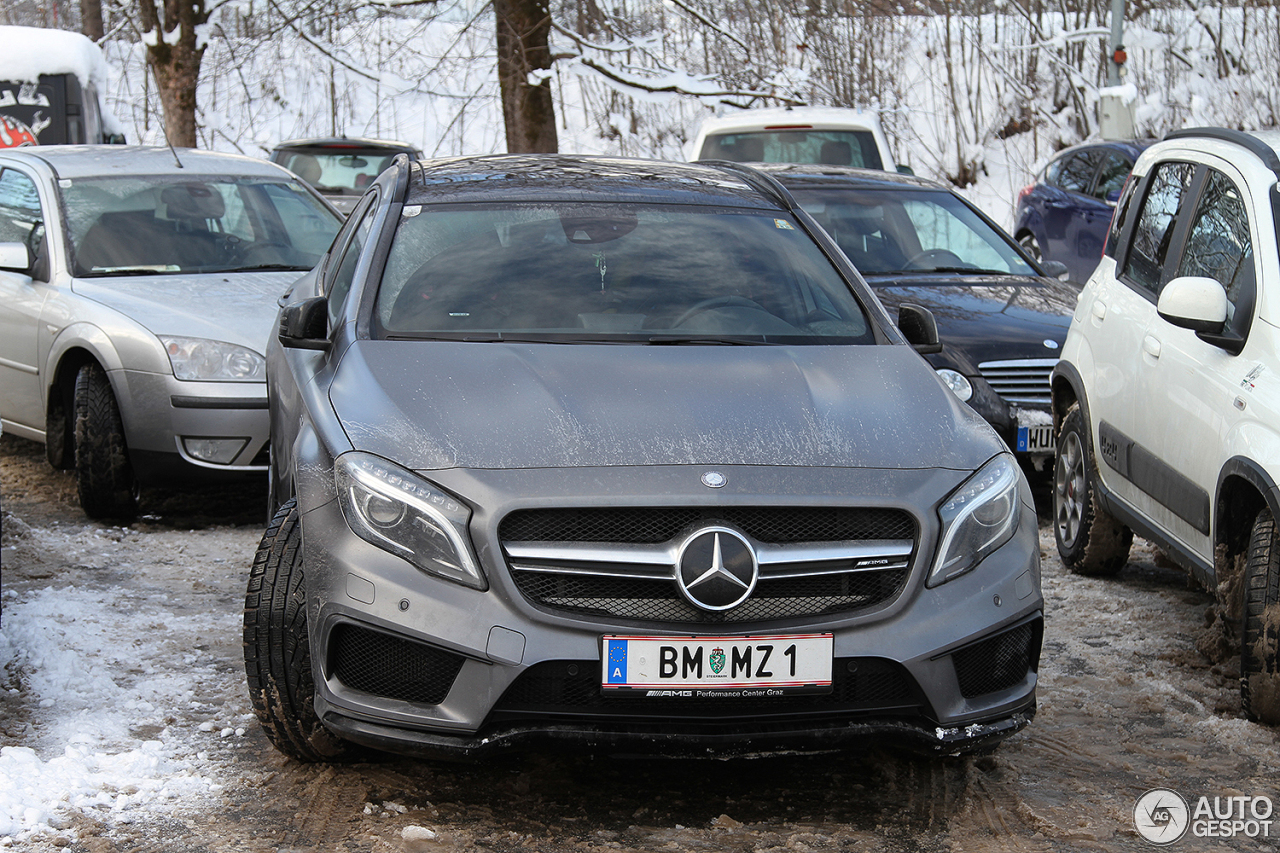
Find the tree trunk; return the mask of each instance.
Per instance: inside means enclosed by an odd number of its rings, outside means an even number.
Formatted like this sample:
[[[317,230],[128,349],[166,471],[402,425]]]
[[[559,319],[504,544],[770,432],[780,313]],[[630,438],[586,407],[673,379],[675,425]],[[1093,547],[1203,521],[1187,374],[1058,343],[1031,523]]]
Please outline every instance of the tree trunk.
[[[204,46],[197,47],[196,27],[206,22],[208,18],[204,0],[137,0],[147,48],[147,62],[155,76],[164,116],[166,137],[172,145],[180,147],[197,147],[196,109],[196,92]]]
[[[82,33],[95,42],[101,42],[104,35],[104,27],[102,9],[102,0],[80,0],[80,6],[82,22]]]
[[[549,77],[536,85],[530,83],[530,72],[550,70],[551,64],[549,38],[551,21],[548,0],[493,0],[497,37],[497,64],[506,134],[508,153],[556,153],[558,145],[554,106]]]

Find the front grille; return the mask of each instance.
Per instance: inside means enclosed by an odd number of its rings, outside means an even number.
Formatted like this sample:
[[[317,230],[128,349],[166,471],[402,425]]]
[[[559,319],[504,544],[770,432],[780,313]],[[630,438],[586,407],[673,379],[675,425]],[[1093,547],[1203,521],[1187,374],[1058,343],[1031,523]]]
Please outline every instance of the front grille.
[[[671,578],[647,579],[520,571],[512,572],[519,590],[531,601],[550,608],[586,615],[661,622],[723,624],[841,614],[878,605],[895,598],[907,578],[908,568],[893,570],[808,578],[761,579],[752,595],[742,604],[730,611],[710,612],[695,608],[686,601]]]
[[[823,694],[799,694],[757,698],[730,697],[673,698],[603,692],[599,661],[547,661],[528,668],[507,690],[491,712],[490,721],[560,716],[581,718],[614,718],[675,720],[686,718],[701,721],[759,719],[763,717],[891,711],[919,708],[924,704],[913,679],[900,664],[880,657],[836,658],[833,663],[832,692]]]
[[[961,693],[967,699],[1011,688],[1021,683],[1038,660],[1039,642],[1039,623],[1026,623],[957,651],[951,655]]]
[[[503,519],[498,534],[503,541],[554,541],[640,543],[660,543],[670,540],[697,523],[712,520],[729,523],[760,542],[781,543],[914,538],[916,525],[909,514],[900,510],[879,508],[732,507],[680,508],[569,508],[522,510],[511,513]]]
[[[909,576],[916,535],[915,520],[905,511],[879,508],[644,508],[521,510],[507,516],[498,529],[516,588],[533,604],[549,610],[583,616],[685,625],[714,625],[850,614],[889,603],[901,593]],[[737,528],[750,539],[760,567],[757,587],[742,604],[728,611],[707,611],[689,604],[675,581],[675,563],[681,541],[697,526],[712,522]]]
[[[394,699],[423,704],[438,704],[445,699],[463,664],[463,657],[436,647],[359,626],[344,623],[335,627],[330,639],[329,648],[330,672],[344,685],[354,690]]]
[[[1050,374],[1059,359],[1050,358],[1046,359],[1026,359],[982,362],[978,367],[983,377],[1007,403],[1048,409],[1051,401],[1051,387]]]

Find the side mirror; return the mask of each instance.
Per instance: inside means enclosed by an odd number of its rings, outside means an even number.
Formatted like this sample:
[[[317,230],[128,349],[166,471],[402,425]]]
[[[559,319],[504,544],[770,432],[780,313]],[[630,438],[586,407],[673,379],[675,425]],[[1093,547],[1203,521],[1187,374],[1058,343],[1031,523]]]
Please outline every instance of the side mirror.
[[[328,306],[326,297],[314,297],[282,308],[278,338],[281,344],[287,348],[323,350],[329,348],[328,331]]]
[[[915,174],[911,167],[903,164],[896,164],[896,171],[900,174],[910,175],[914,176]]]
[[[1042,261],[1041,266],[1046,276],[1061,281],[1066,281],[1069,274],[1069,270],[1066,264],[1060,261]]]
[[[899,306],[898,327],[906,339],[918,353],[925,355],[941,352],[942,348],[935,318],[928,309],[913,303],[903,303]]]
[[[7,243],[0,243],[0,270],[22,273],[27,275],[31,274],[34,261],[28,248],[25,244],[18,242],[11,242]]]
[[[1157,310],[1160,317],[1173,325],[1198,332],[1221,333],[1227,318],[1228,303],[1225,291],[1221,284],[1212,278],[1192,276],[1187,276],[1174,279],[1166,284],[1159,296]]]

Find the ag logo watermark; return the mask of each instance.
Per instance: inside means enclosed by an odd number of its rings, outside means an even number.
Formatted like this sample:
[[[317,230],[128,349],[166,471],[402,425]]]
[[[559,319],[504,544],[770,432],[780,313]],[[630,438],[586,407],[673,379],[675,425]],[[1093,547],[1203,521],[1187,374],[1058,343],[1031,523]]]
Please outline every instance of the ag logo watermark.
[[[1200,796],[1192,805],[1178,793],[1169,789],[1158,788],[1145,792],[1135,803],[1133,817],[1135,828],[1146,841],[1161,846],[1173,844],[1188,835],[1198,838],[1270,838],[1272,833],[1274,805],[1270,798],[1265,796]]]
[[[1177,793],[1168,789],[1156,788],[1145,793],[1135,803],[1133,817],[1135,826],[1144,839],[1154,844],[1161,845],[1171,844],[1179,840],[1186,834],[1190,819],[1190,812],[1186,801]]]

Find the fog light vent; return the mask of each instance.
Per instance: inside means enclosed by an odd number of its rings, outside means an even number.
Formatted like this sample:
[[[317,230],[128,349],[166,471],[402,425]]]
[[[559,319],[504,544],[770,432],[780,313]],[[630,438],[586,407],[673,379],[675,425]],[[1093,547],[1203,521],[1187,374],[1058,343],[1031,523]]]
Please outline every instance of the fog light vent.
[[[1022,682],[1038,659],[1038,633],[1034,623],[1027,623],[954,652],[952,658],[962,695],[967,699],[1012,688]]]
[[[338,680],[351,689],[384,697],[421,704],[438,704],[444,700],[459,672],[464,660],[462,656],[425,644],[349,624],[340,624],[332,632],[329,648],[331,671]]]

